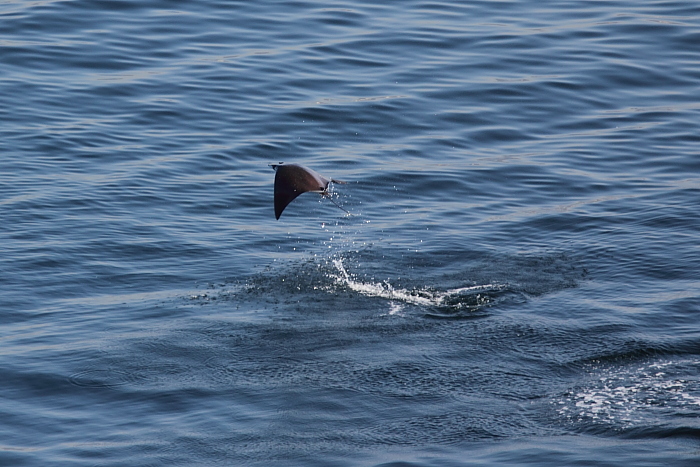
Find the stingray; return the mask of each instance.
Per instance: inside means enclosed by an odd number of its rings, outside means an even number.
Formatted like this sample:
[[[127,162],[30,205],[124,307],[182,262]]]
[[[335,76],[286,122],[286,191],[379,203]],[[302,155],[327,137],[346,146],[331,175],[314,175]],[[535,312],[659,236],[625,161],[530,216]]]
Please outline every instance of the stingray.
[[[297,197],[303,193],[308,192],[318,193],[327,198],[334,204],[342,210],[349,214],[351,214],[335,202],[332,198],[328,189],[330,182],[340,184],[344,184],[347,182],[327,178],[308,168],[295,164],[286,164],[282,163],[269,165],[276,171],[274,187],[274,206],[276,219],[279,219],[285,208]]]

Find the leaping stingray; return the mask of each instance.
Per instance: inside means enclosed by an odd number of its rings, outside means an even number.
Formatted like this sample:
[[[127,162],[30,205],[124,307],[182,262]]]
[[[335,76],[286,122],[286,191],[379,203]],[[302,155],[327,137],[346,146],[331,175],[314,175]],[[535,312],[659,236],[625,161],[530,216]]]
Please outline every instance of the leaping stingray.
[[[282,213],[289,203],[301,194],[307,192],[311,192],[318,193],[327,198],[342,210],[349,214],[349,212],[337,204],[332,198],[328,188],[330,182],[341,184],[345,184],[346,182],[327,178],[308,168],[295,164],[286,164],[282,163],[269,165],[276,171],[274,186],[274,206],[276,219],[279,219]]]

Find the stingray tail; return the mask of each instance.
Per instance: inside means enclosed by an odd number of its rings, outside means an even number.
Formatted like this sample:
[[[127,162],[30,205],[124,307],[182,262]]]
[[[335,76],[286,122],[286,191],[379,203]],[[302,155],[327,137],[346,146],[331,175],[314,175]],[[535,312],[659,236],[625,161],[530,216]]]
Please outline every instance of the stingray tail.
[[[350,212],[341,206],[333,199],[331,194],[329,193],[324,193],[324,195],[323,196],[327,198],[337,207],[349,215],[353,215]]]

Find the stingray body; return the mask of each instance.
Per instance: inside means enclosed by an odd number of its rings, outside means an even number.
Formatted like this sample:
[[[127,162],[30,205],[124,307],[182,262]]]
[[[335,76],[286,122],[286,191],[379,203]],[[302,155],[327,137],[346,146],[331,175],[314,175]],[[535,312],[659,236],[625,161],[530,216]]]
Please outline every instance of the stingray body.
[[[285,208],[297,197],[303,193],[308,192],[313,192],[318,193],[324,196],[328,196],[328,187],[330,182],[339,183],[343,182],[327,178],[308,168],[295,164],[281,164],[270,164],[276,172],[274,187],[274,206],[276,219],[279,219]]]

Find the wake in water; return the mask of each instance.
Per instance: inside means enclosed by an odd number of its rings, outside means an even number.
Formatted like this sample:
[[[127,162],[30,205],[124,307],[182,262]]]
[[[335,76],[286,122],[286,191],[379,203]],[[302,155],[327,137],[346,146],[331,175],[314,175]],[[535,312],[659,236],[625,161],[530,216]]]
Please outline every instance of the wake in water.
[[[361,309],[372,309],[379,303],[379,309],[388,309],[388,314],[418,313],[430,318],[465,319],[483,316],[488,308],[507,302],[527,300],[529,296],[536,296],[576,285],[577,269],[565,258],[547,256],[523,257],[499,257],[483,256],[467,261],[459,261],[459,267],[441,267],[455,262],[451,256],[441,259],[439,264],[418,264],[414,258],[408,263],[389,262],[383,257],[376,257],[369,251],[308,258],[271,266],[243,281],[201,285],[202,289],[189,294],[186,301],[188,305],[200,305],[235,301],[239,316],[246,311],[262,317],[261,310],[273,311],[282,310],[286,315],[290,309],[297,309],[307,313],[315,311],[325,314],[330,307],[337,308],[341,297],[344,310],[358,305]],[[397,280],[374,280],[377,275],[398,276]],[[356,264],[359,273],[350,272],[349,263]],[[369,302],[362,304],[352,299],[361,297]]]
[[[465,311],[473,312],[490,305],[494,302],[497,293],[506,290],[507,286],[503,284],[487,284],[456,288],[443,291],[436,290],[425,287],[411,290],[393,287],[388,280],[381,282],[363,282],[348,273],[341,259],[334,259],[333,264],[338,272],[334,277],[336,282],[354,291],[366,296],[383,298],[392,301],[390,314],[397,314],[402,310],[404,304],[413,305],[429,309],[427,315],[437,317],[455,317],[459,313]]]

